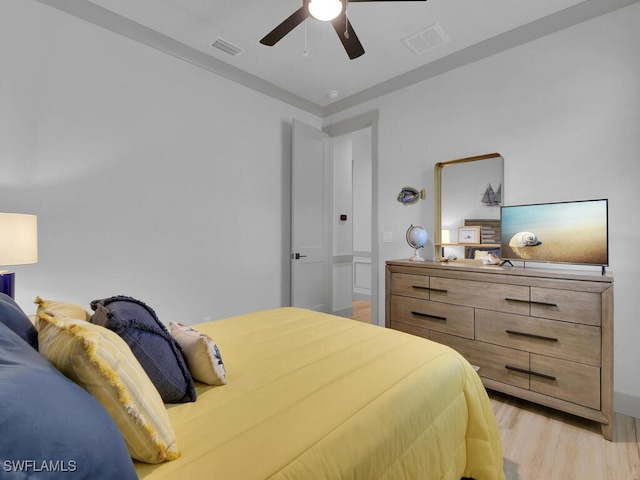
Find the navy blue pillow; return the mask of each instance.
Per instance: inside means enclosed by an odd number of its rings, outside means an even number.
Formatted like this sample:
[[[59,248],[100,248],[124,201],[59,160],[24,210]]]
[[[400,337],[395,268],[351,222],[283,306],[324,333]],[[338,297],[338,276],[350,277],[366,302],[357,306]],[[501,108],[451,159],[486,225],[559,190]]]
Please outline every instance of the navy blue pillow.
[[[37,331],[35,327],[28,317],[11,297],[3,293],[0,293],[0,322],[7,326],[35,349],[38,350],[38,340]]]
[[[92,396],[63,375],[41,355],[4,324],[0,324],[0,437],[0,478],[75,479],[101,478],[124,479],[137,479],[136,472],[121,433],[108,413]]]
[[[142,302],[127,296],[115,296],[105,299],[91,301],[91,307],[95,312],[90,319],[91,323],[103,326],[115,332],[126,342],[156,388],[165,403],[180,403],[196,401],[196,393],[193,381],[180,347],[164,325],[159,321],[153,309]]]

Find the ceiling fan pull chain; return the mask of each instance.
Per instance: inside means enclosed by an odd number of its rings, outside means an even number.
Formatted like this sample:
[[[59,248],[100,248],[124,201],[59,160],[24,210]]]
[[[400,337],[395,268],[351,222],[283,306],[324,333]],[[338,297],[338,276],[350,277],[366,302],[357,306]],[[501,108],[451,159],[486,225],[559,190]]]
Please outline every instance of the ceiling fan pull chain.
[[[349,38],[348,27],[348,21],[347,12],[348,0],[345,0],[344,10],[345,12],[345,29],[344,36],[347,40]]]
[[[309,52],[307,46],[307,23],[309,23],[305,21],[304,24],[304,48],[303,57],[307,57],[309,56]]]

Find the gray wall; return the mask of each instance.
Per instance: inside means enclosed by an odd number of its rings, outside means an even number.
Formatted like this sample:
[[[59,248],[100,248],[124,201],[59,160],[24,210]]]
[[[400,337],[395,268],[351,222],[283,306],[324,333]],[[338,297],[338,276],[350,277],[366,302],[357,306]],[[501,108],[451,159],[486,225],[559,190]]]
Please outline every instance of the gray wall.
[[[35,311],[34,296],[73,301],[86,305],[93,299],[116,294],[132,295],[150,304],[164,322],[174,320],[189,324],[254,310],[281,306],[289,302],[289,208],[290,132],[293,117],[319,128],[321,119],[170,56],[31,0],[0,1],[0,155],[0,211],[38,214],[40,263],[17,267],[17,301],[29,312]]]

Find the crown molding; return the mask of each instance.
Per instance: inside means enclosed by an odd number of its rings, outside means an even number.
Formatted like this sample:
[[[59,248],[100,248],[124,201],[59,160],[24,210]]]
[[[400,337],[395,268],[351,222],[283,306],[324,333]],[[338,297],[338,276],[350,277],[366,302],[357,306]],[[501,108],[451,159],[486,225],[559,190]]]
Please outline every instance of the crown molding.
[[[264,94],[318,116],[323,117],[323,110],[321,106],[305,99],[258,77],[147,27],[85,0],[36,0],[42,3],[78,18],[158,50]]]
[[[271,83],[158,32],[85,0],[36,0],[42,3],[168,54],[319,117],[324,118],[385,95],[485,58],[636,3],[640,0],[588,0],[476,44],[337,101],[323,107]]]

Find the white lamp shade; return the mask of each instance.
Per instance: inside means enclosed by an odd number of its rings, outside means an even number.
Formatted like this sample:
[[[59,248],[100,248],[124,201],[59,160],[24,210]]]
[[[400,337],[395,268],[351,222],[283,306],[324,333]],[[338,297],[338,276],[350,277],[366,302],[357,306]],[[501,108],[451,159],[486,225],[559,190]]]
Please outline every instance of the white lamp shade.
[[[4,213],[0,213],[0,265],[5,266],[37,263],[38,259],[37,236],[37,216],[25,214]]]
[[[447,244],[451,243],[450,232],[448,229],[443,229],[441,232],[441,241],[443,244]]]
[[[327,21],[332,20],[338,16],[342,11],[343,6],[341,0],[311,0],[308,7],[309,9],[309,13],[315,18],[322,21]]]

